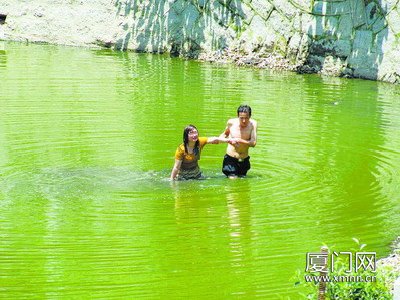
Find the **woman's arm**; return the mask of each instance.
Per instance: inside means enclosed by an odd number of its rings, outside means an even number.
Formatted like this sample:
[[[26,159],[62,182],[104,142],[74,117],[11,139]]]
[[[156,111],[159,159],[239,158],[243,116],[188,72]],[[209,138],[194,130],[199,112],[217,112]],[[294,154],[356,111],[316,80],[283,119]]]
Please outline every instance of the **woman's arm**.
[[[231,139],[220,136],[218,137],[209,137],[207,140],[207,144],[214,144],[225,143],[229,143]]]
[[[182,160],[179,160],[175,159],[175,161],[171,174],[170,178],[171,180],[175,180],[178,173],[180,169],[182,162]]]

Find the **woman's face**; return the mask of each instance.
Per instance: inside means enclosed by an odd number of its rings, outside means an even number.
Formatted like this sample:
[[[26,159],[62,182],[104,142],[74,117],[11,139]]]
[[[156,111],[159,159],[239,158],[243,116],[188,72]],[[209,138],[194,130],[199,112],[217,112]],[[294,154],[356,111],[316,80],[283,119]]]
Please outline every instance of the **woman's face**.
[[[191,129],[193,130],[189,131],[188,135],[189,141],[193,141],[194,142],[198,140],[198,131],[195,129]]]

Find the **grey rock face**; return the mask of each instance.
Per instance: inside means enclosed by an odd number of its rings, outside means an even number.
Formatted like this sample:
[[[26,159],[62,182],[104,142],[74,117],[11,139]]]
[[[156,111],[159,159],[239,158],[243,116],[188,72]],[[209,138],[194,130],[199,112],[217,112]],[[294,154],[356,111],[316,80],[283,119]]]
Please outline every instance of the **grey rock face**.
[[[0,16],[7,16],[0,20],[0,39],[53,43],[78,46],[100,47],[112,47],[119,50],[128,50],[152,52],[169,52],[173,54],[216,61],[230,61],[262,67],[283,68],[305,72],[318,72],[339,76],[357,77],[395,82],[399,82],[400,67],[400,50],[398,37],[400,33],[400,0],[313,0],[136,0],[102,0],[72,1],[50,0],[22,1],[14,0],[0,0]]]

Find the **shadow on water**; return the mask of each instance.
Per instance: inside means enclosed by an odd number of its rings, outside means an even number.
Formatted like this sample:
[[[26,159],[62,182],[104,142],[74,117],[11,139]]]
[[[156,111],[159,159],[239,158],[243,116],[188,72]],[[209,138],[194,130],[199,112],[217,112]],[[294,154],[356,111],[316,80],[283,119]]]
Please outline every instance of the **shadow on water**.
[[[1,43],[0,45],[0,68],[5,68],[7,63],[7,58],[6,51],[1,49]]]
[[[173,55],[178,55],[182,54],[193,57],[197,56],[202,47],[202,44],[206,41],[205,34],[209,34],[212,36],[211,41],[213,49],[222,49],[226,47],[226,37],[216,37],[211,27],[212,25],[211,18],[218,18],[219,24],[227,28],[229,24],[235,23],[239,28],[242,24],[242,19],[238,16],[244,14],[243,9],[241,7],[241,1],[237,0],[230,1],[229,7],[222,5],[217,1],[198,1],[195,3],[188,1],[180,1],[170,2],[166,6],[166,1],[143,2],[138,0],[131,0],[125,1],[117,0],[115,6],[117,10],[116,15],[130,16],[132,18],[123,25],[123,37],[118,40],[115,47],[120,50],[126,50],[129,44],[133,43],[138,51],[159,52],[157,53],[169,52]]]

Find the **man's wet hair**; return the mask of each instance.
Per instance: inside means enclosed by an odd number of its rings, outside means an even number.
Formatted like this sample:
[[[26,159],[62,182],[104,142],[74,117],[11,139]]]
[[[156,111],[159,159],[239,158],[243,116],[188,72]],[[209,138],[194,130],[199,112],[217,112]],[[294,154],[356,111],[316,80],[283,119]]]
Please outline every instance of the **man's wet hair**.
[[[248,113],[249,117],[251,117],[251,107],[247,105],[240,105],[237,110],[237,114],[239,117],[239,113]]]
[[[194,125],[190,124],[184,128],[183,135],[183,142],[185,150],[185,153],[189,153],[188,152],[187,146],[189,142],[189,132],[193,130],[194,130],[198,131],[196,127]],[[195,143],[195,145],[193,151],[196,156],[199,152],[199,141],[198,139]]]

